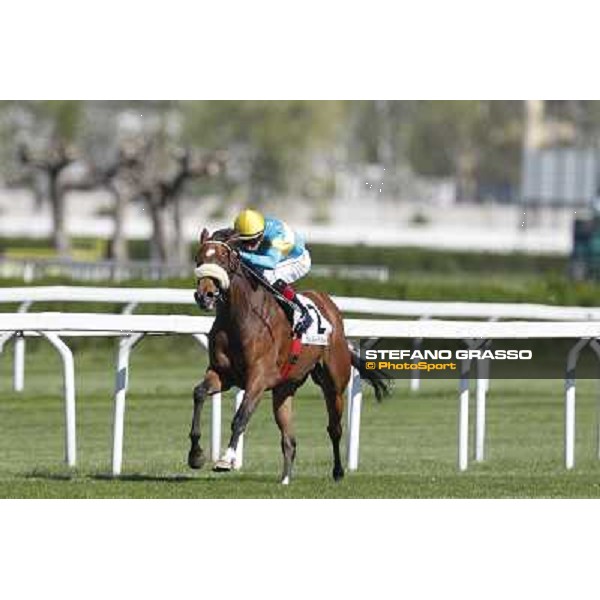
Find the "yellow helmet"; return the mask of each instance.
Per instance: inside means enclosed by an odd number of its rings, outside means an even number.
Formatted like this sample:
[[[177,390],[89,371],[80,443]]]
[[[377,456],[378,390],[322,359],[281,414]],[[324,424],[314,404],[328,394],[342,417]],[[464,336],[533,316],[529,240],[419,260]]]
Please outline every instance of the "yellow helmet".
[[[263,215],[258,211],[251,209],[245,209],[240,212],[236,218],[234,224],[234,228],[241,239],[251,239],[262,234],[265,228],[265,220]]]

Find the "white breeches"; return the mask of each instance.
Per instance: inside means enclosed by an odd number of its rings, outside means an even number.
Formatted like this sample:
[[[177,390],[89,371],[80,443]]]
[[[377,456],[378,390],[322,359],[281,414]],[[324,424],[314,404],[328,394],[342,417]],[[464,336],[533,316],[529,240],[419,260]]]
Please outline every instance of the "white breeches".
[[[307,249],[300,256],[282,261],[273,269],[267,269],[263,271],[263,275],[270,284],[280,279],[289,284],[298,280],[309,272],[311,265],[311,258]]]

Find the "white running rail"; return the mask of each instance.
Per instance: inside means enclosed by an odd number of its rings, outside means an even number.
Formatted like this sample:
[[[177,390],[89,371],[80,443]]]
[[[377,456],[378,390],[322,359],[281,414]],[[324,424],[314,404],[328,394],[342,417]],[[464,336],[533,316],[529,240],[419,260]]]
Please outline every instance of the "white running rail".
[[[117,366],[113,431],[112,474],[117,475],[121,473],[125,405],[128,377],[129,352],[144,334],[181,334],[204,335],[209,333],[213,318],[170,315],[116,315],[92,313],[2,313],[0,317],[0,348],[10,336],[42,335],[48,338],[60,352],[63,359],[65,391],[66,452],[67,462],[70,466],[75,465],[76,449],[75,421],[75,390],[72,354],[62,338],[70,336],[121,336]],[[387,338],[461,339],[472,345],[474,340],[548,338],[579,338],[568,357],[565,384],[565,467],[570,470],[574,465],[575,416],[575,371],[579,353],[588,343],[600,359],[600,322],[581,321],[565,322],[534,322],[524,321],[502,322],[437,321],[431,320],[411,321],[346,319],[344,323],[347,336],[354,338],[378,337]],[[469,362],[463,360],[459,384],[458,435],[458,468],[464,471],[468,465],[469,393]],[[362,394],[356,385],[350,385],[348,391],[350,399],[348,431],[349,445],[348,450],[349,468],[356,468],[358,460],[358,436]],[[219,415],[218,424],[213,415],[213,428],[217,425],[220,432],[220,410],[212,412]],[[485,397],[486,387],[477,391]],[[216,437],[213,429],[213,445]]]

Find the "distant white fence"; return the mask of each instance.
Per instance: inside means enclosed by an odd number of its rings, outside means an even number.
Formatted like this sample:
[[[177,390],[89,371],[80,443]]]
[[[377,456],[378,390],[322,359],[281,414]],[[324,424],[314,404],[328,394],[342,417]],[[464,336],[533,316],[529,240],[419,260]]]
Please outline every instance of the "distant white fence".
[[[438,318],[442,317],[484,319],[562,320],[600,320],[600,307],[552,306],[539,304],[521,303],[412,301],[378,299],[355,297],[331,296],[337,306],[344,312],[386,316],[406,316],[424,318]],[[0,303],[26,303],[30,305],[36,302],[90,302],[120,304],[127,305],[127,312],[139,304],[171,304],[194,305],[193,289],[123,287],[49,286],[25,287],[0,287]]]
[[[355,297],[331,296],[337,306],[344,312],[385,316],[407,316],[423,318],[438,318],[442,317],[484,319],[562,320],[600,320],[600,307],[555,306],[527,303],[518,303],[415,301],[392,300]],[[36,302],[91,302],[121,304],[127,305],[127,312],[139,304],[170,304],[195,305],[192,289],[124,287],[50,286],[26,286],[24,287],[0,287],[0,303],[27,303],[32,304]]]
[[[116,378],[113,429],[112,474],[117,475],[121,473],[124,417],[130,351],[143,336],[149,334],[190,334],[204,337],[210,329],[213,319],[209,317],[137,315],[38,313],[0,313],[0,347],[12,335],[43,335],[58,349],[63,360],[65,389],[66,459],[68,465],[74,466],[76,462],[76,423],[74,370],[72,353],[61,337],[76,336],[120,336]],[[565,467],[570,470],[574,465],[575,417],[575,368],[581,350],[589,344],[600,360],[600,322],[581,321],[567,322],[533,322],[523,321],[501,322],[430,321],[394,321],[345,319],[345,334],[350,338],[376,337],[381,338],[461,339],[472,346],[475,340],[545,338],[580,338],[568,355],[565,386],[565,436],[564,445]],[[460,471],[468,467],[469,391],[470,361],[464,360],[461,364],[461,373],[459,382],[458,439],[458,464]],[[348,469],[356,468],[351,459],[357,459],[358,455],[360,409],[362,398],[360,388],[349,385],[349,438]],[[215,395],[212,424],[213,456],[218,456],[221,424],[220,395]],[[486,387],[479,377],[477,393],[477,415],[476,426],[485,435],[485,417]],[[352,382],[358,378],[354,370]]]
[[[22,279],[26,283],[31,283],[38,279],[48,277],[67,277],[84,282],[98,282],[105,281],[120,282],[132,279],[158,281],[170,278],[186,278],[193,270],[193,264],[167,264],[162,262],[141,260],[137,261],[83,261],[55,258],[14,258],[0,257],[0,276]],[[384,282],[389,280],[389,270],[386,266],[370,265],[317,265],[312,265],[311,274],[317,277],[335,277],[345,279],[363,279]]]

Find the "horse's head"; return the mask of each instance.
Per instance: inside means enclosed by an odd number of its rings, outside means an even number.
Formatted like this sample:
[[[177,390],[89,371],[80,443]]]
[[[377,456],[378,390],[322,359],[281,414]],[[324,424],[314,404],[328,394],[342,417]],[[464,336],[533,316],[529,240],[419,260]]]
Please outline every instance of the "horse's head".
[[[219,299],[223,298],[230,286],[232,277],[239,267],[240,261],[238,252],[234,245],[235,241],[231,236],[219,235],[226,232],[217,232],[211,237],[205,228],[200,237],[198,250],[195,257],[196,267],[194,272],[197,278],[197,288],[194,296],[199,307],[204,310],[212,310]]]

